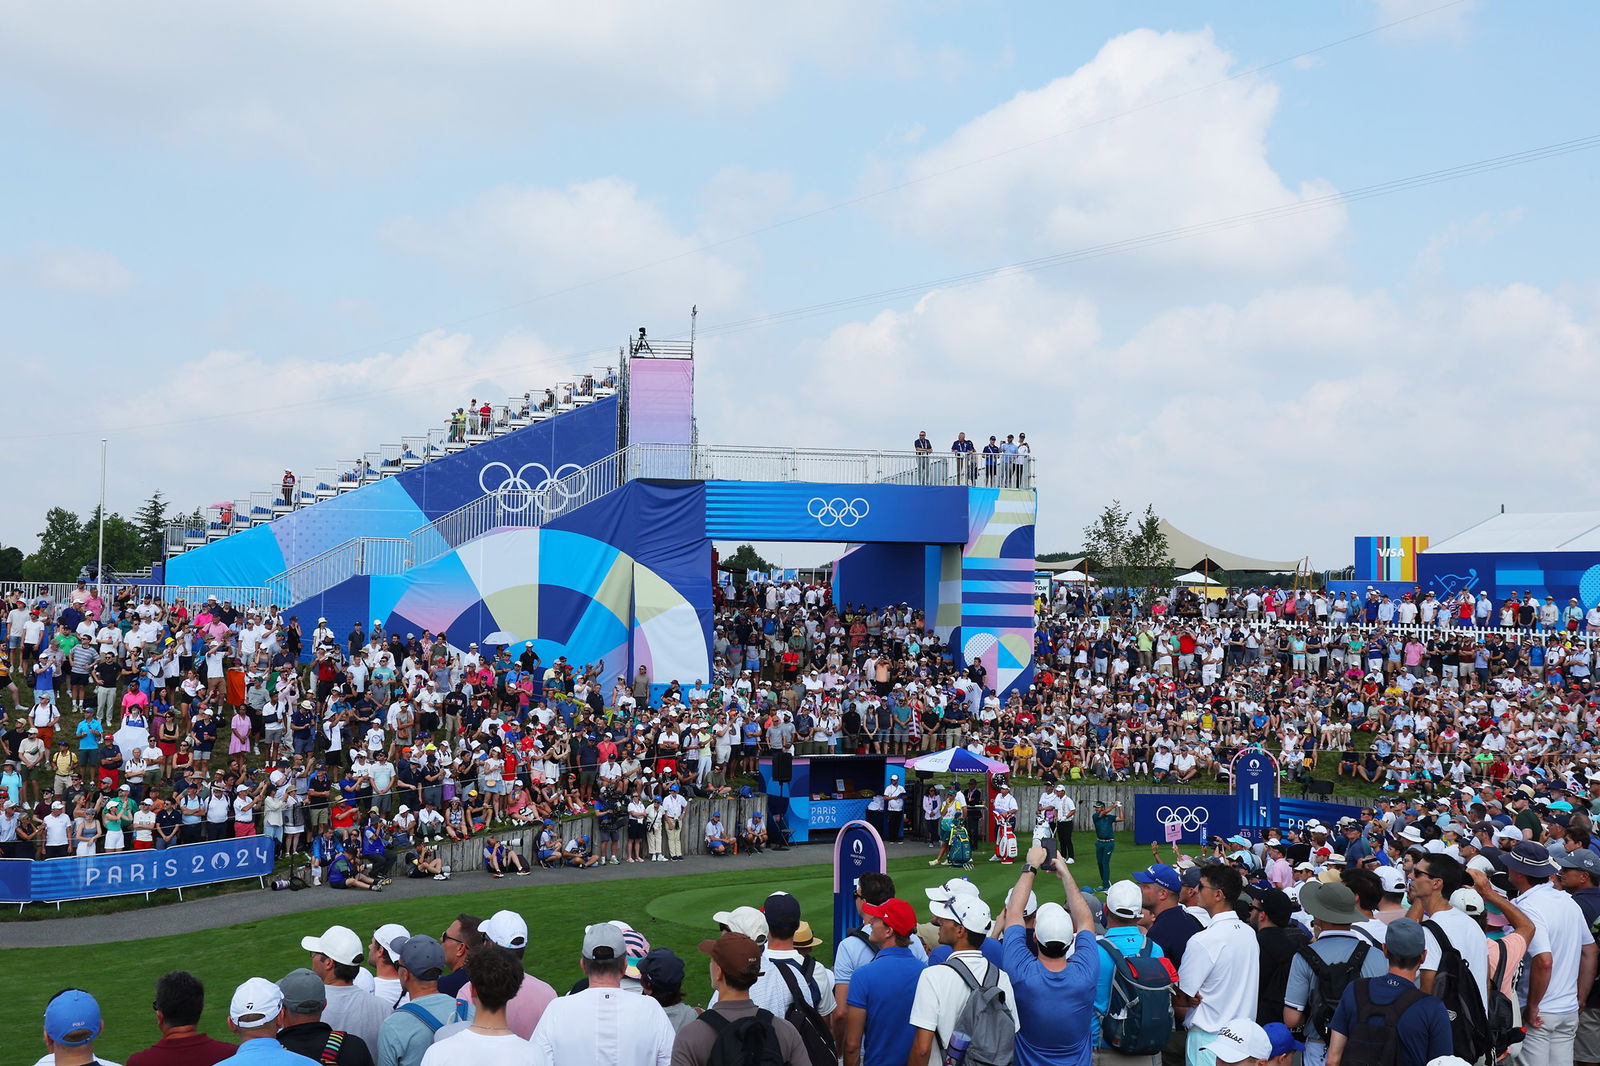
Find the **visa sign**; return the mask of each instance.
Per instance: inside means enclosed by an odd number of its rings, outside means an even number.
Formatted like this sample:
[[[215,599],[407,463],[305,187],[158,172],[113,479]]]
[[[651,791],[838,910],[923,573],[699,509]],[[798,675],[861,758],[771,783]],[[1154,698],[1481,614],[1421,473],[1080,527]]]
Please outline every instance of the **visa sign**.
[[[1429,537],[1355,537],[1355,579],[1367,581],[1397,581],[1411,582],[1417,580],[1417,556],[1428,547]]]

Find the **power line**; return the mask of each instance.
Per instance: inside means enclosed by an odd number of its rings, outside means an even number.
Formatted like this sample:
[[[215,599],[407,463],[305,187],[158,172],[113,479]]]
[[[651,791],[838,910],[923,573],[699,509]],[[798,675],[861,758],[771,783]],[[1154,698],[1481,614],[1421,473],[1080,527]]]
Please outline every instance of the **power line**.
[[[700,337],[720,337],[921,294],[933,289],[963,287],[1006,273],[1031,273],[1318,211],[1600,148],[1600,135],[1590,135],[1368,185],[1193,224],[897,286],[698,328]],[[34,439],[134,433],[214,421],[264,416],[290,411],[323,407],[455,383],[451,380],[373,389],[358,393],[119,427],[4,435],[0,439]],[[481,370],[485,374],[537,366],[568,364],[614,350],[604,348]],[[667,335],[665,339],[682,339],[686,333]]]
[[[700,336],[726,336],[782,322],[799,320],[927,292],[932,289],[967,286],[1006,273],[1028,273],[1290,217],[1571,154],[1600,147],[1600,135],[1592,135],[1383,182],[1175,228],[927,280],[700,328]]]
[[[1446,2],[1289,55],[1110,114],[978,157],[867,192],[714,241],[706,242],[673,254],[551,290],[489,310],[457,317],[328,356],[332,362],[395,344],[408,343],[437,329],[451,329],[526,308],[532,305],[680,261],[866,203],[1043,145],[1067,136],[1098,127],[1303,59],[1460,6],[1468,0],[1446,0]]]

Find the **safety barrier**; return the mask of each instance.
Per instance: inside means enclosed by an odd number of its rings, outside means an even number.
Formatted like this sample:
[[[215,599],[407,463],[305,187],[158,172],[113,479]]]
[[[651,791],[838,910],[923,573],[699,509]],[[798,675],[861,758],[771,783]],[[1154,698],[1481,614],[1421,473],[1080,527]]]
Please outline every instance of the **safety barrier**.
[[[819,483],[936,485],[1032,488],[1034,484],[1033,457],[1029,454],[999,456],[991,471],[983,456],[961,458],[945,452],[881,451],[633,443],[628,450],[628,478],[658,477],[699,480],[798,482]]]
[[[174,585],[114,582],[106,582],[101,588],[101,596],[109,601],[124,589],[132,589],[139,601],[148,596],[169,605],[181,600],[190,605],[203,603],[212,597],[236,607],[264,609],[273,603],[266,588],[261,586],[195,585]],[[20,592],[30,602],[45,599],[54,604],[64,603],[78,587],[76,582],[0,582],[0,595],[10,596],[14,592]],[[93,582],[86,586],[91,589],[96,587]]]
[[[60,903],[74,900],[149,893],[162,890],[181,890],[202,885],[254,877],[261,880],[273,872],[276,844],[270,837],[256,836],[180,846],[161,850],[129,851],[85,857],[66,857],[36,861],[25,859],[0,859],[0,902],[22,905],[32,902]]]

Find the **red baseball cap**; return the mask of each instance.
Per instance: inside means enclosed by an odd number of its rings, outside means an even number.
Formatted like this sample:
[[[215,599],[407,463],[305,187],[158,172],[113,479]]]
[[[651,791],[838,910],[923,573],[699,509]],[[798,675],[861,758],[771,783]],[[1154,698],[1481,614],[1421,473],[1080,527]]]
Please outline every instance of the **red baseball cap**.
[[[891,898],[880,905],[864,904],[861,912],[868,917],[881,918],[890,929],[899,936],[908,936],[916,929],[917,919],[913,907],[903,899]]]

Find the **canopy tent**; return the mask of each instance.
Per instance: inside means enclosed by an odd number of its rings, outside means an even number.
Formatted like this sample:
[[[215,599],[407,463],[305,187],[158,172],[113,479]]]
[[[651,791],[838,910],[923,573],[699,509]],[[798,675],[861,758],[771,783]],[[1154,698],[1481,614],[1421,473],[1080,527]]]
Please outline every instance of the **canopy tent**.
[[[1076,571],[1082,573],[1086,561],[1085,557],[1071,559],[1053,562],[1036,562],[1036,569],[1041,572],[1064,573]]]
[[[1196,570],[1173,578],[1171,583],[1175,585],[1197,585],[1218,586],[1223,583],[1207,577]]]
[[[1056,572],[1050,579],[1054,582],[1077,583],[1097,583],[1097,579],[1080,570]]]
[[[1005,763],[974,754],[965,747],[955,747],[909,759],[905,763],[908,770],[937,773],[980,773],[993,774],[1009,772],[1009,766]]]
[[[1499,513],[1439,542],[1430,544],[1426,551],[1430,554],[1516,552],[1522,553],[1585,552],[1600,550],[1600,511]]]
[[[1305,559],[1285,560],[1272,560],[1243,555],[1217,548],[1189,535],[1178,529],[1162,517],[1158,522],[1167,542],[1169,556],[1177,566],[1186,570],[1198,570],[1208,572],[1219,570],[1229,571],[1298,572]]]

